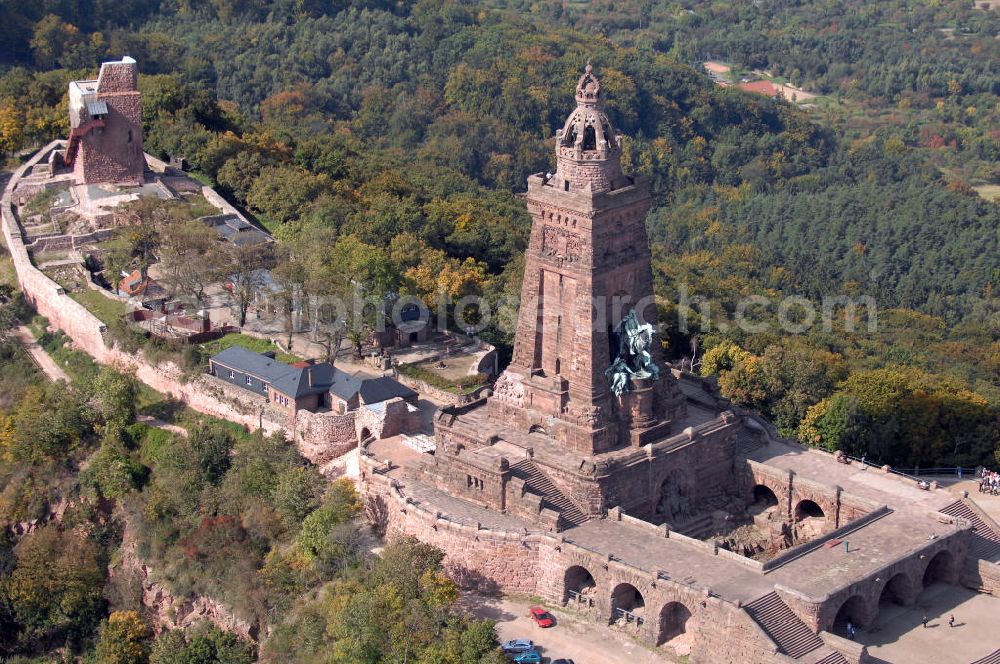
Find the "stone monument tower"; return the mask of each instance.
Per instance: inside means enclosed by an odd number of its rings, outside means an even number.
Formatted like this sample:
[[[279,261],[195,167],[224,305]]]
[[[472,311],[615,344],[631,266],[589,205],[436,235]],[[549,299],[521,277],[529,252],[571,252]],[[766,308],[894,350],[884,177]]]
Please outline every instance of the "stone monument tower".
[[[650,203],[648,179],[623,175],[621,164],[621,139],[602,107],[600,83],[589,62],[576,87],[576,108],[556,134],[557,171],[528,177],[527,205],[533,221],[526,262],[512,363],[499,379],[490,405],[492,418],[542,430],[578,454],[590,455],[630,445],[638,446],[665,434],[684,406],[671,374],[660,375],[662,353],[652,331],[656,324],[649,251],[644,222]]]

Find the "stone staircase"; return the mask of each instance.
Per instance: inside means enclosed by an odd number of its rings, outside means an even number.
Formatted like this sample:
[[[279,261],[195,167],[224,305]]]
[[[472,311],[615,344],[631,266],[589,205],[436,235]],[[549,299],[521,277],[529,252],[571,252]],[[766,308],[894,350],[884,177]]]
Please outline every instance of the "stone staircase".
[[[672,524],[672,529],[683,535],[697,539],[704,539],[714,535],[714,521],[711,513],[703,512],[696,515],[689,520],[674,524]]]
[[[561,492],[538,467],[531,459],[523,459],[510,466],[512,475],[523,480],[528,490],[532,493],[542,498],[542,505],[559,513],[566,526],[574,526],[582,524],[588,519],[581,509]]]
[[[815,664],[849,664],[847,659],[839,652],[834,651],[816,662]]]
[[[997,650],[992,653],[972,663],[973,664],[1000,664],[1000,650]]]
[[[774,591],[745,605],[746,611],[775,643],[781,652],[793,658],[799,658],[818,649],[824,645],[822,640],[803,622],[794,613]],[[829,664],[838,660],[832,659]],[[830,656],[839,654],[834,652]]]
[[[1000,560],[1000,534],[992,526],[982,519],[979,513],[963,500],[959,500],[938,511],[944,514],[954,517],[966,519],[972,523],[972,542],[969,552],[970,556],[986,560]]]

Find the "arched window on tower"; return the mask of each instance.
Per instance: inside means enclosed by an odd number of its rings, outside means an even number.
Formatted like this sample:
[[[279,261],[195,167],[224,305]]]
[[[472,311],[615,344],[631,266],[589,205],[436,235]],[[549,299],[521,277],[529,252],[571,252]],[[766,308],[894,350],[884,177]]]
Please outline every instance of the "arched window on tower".
[[[609,147],[613,147],[614,136],[613,135],[609,125],[605,122],[602,122],[602,130],[604,139],[608,146]]]
[[[585,129],[582,150],[596,150],[596,133],[594,128],[592,125],[588,125]]]

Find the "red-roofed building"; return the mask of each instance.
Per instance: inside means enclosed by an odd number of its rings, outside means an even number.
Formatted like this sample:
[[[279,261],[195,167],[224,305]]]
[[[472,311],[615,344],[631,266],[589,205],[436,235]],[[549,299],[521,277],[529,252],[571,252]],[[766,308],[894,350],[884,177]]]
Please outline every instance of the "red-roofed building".
[[[166,291],[157,283],[139,270],[135,270],[121,279],[118,285],[119,294],[145,305],[153,305],[164,302],[166,298]]]
[[[781,96],[781,91],[778,89],[768,81],[762,80],[739,84],[738,87],[742,90],[749,92],[763,95],[774,98],[775,97]]]

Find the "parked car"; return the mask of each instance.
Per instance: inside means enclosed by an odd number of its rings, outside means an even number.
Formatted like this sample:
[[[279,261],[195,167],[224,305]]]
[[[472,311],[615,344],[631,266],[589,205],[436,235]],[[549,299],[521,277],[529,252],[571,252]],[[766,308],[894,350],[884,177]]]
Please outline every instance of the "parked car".
[[[544,609],[536,606],[529,609],[530,616],[539,627],[546,628],[554,626],[555,622],[552,616]]]
[[[542,658],[540,654],[537,650],[533,649],[516,655],[513,659],[514,664],[539,664],[542,662]]]
[[[502,651],[506,654],[513,654],[524,653],[535,649],[532,641],[527,639],[515,639],[504,642],[501,646]]]

